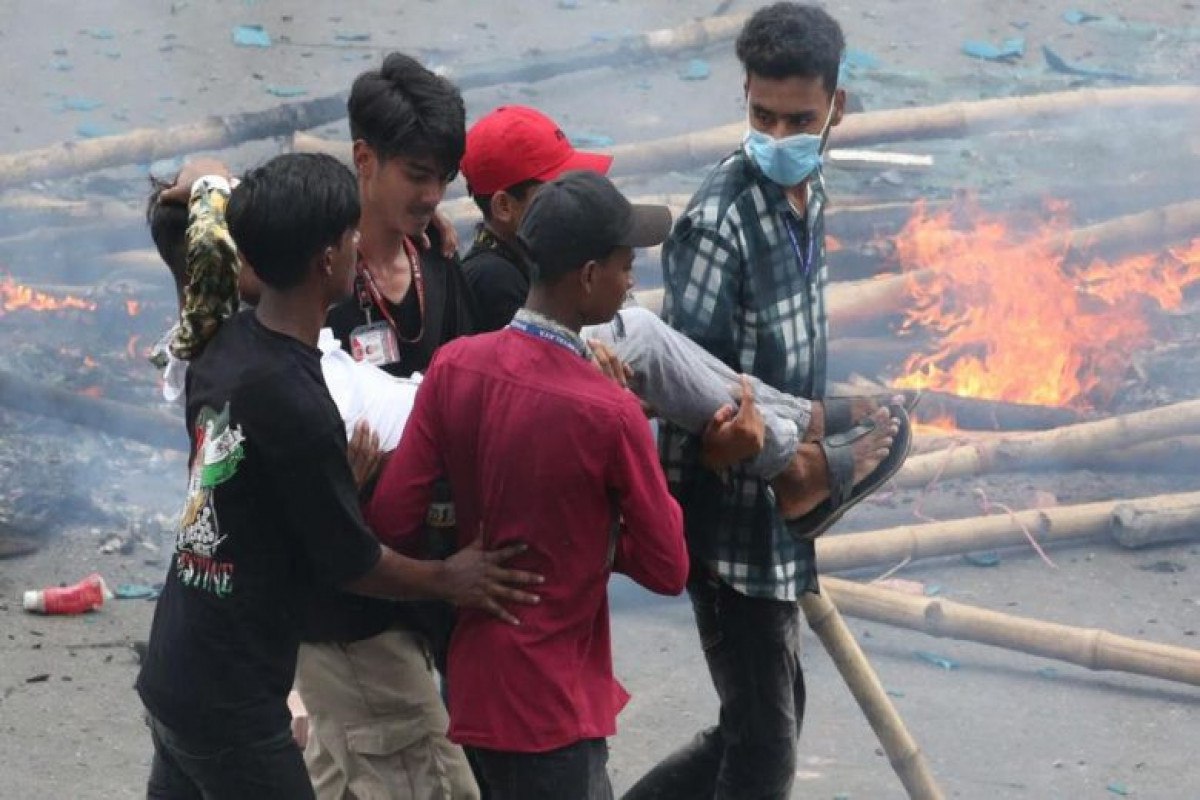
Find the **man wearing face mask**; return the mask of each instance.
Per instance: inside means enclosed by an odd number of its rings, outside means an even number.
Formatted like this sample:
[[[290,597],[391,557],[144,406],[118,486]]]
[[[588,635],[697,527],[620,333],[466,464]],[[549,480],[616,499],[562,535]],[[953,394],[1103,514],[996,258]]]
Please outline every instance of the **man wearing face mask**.
[[[736,371],[748,373],[785,392],[813,400],[825,400],[827,320],[824,294],[826,278],[821,159],[830,131],[842,118],[846,94],[836,86],[845,41],[839,24],[819,7],[783,1],[756,11],[737,38],[737,54],[744,67],[748,128],[742,147],[713,169],[675,226],[664,248],[665,320]],[[828,511],[875,484],[862,476],[896,469],[907,451],[907,434],[898,437],[905,410],[841,409],[828,405],[808,437],[821,442],[821,456],[811,466],[810,480],[826,485],[831,493],[814,518],[785,520],[777,509],[770,485],[738,465],[723,479],[700,466],[697,438],[666,424],[659,447],[671,487],[683,510],[692,561],[688,588],[705,657],[721,704],[719,722],[657,766],[626,795],[626,800],[680,798],[788,798],[794,778],[797,741],[805,706],[805,688],[799,660],[798,600],[804,592],[817,590],[812,532],[828,521]],[[877,471],[864,463],[890,449]]]

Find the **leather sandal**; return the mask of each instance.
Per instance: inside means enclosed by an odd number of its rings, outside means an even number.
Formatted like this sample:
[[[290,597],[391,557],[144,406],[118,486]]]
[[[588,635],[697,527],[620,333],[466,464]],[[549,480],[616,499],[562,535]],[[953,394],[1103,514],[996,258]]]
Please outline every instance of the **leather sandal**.
[[[854,481],[854,462],[851,445],[875,429],[875,421],[869,418],[847,430],[829,435],[819,442],[827,460],[830,485],[830,496],[805,515],[786,522],[789,532],[800,541],[812,540],[824,533],[849,510],[875,491],[894,475],[907,459],[912,443],[911,424],[905,406],[888,405],[890,416],[899,421],[899,428],[887,457],[868,475],[855,486]]]

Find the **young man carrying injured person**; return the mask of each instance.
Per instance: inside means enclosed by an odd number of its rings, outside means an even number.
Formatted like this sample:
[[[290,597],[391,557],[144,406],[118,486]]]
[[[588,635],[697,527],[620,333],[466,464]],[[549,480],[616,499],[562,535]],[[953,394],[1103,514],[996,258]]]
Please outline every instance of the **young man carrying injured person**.
[[[490,547],[521,540],[530,548],[519,563],[547,575],[539,605],[509,631],[470,611],[461,614],[451,642],[449,658],[451,737],[474,751],[495,800],[605,800],[611,797],[605,739],[615,733],[615,717],[629,697],[613,678],[607,595],[610,572],[622,572],[652,591],[669,595],[683,590],[688,563],[678,506],[669,496],[646,419],[636,398],[603,376],[591,362],[580,327],[609,321],[621,306],[632,283],[633,248],[652,246],[666,235],[670,212],[662,206],[632,206],[607,179],[593,172],[571,172],[546,185],[532,203],[519,232],[535,263],[530,297],[506,329],[444,345],[424,379],[399,448],[384,470],[369,508],[369,521],[382,539],[403,547],[417,538],[434,481],[446,475],[456,503],[460,546],[484,539]]]
[[[788,518],[801,518],[829,496],[829,483],[823,447],[814,441],[824,431],[827,402],[787,394],[752,376],[746,376],[759,413],[740,413],[731,419],[723,407],[740,402],[743,377],[723,361],[667,325],[647,309],[623,308],[610,323],[587,327],[583,332],[602,359],[610,352],[629,370],[610,370],[623,381],[627,371],[629,386],[658,416],[695,435],[704,434],[700,446],[709,468],[722,468],[744,461],[747,472],[770,480],[781,513]],[[461,170],[484,219],[463,264],[484,328],[495,331],[507,324],[528,295],[531,269],[521,254],[515,238],[525,212],[543,184],[570,169],[587,169],[604,175],[612,164],[611,156],[576,151],[555,122],[533,108],[506,105],[482,117],[470,128]],[[856,455],[859,477],[869,475],[886,455],[890,443],[885,411],[874,417],[880,428],[860,441]],[[841,417],[840,430],[874,413],[880,402],[872,397],[828,401],[833,417]]]
[[[258,307],[221,321],[188,367],[187,422],[192,442],[191,472],[187,499],[165,588],[156,608],[147,655],[136,685],[147,710],[155,751],[147,796],[170,799],[215,797],[312,798],[313,789],[290,730],[286,697],[292,683],[304,606],[310,592],[323,581],[362,594],[394,598],[435,597],[483,608],[512,620],[497,600],[532,602],[537,599],[512,587],[537,582],[536,576],[496,566],[522,548],[489,553],[473,547],[445,562],[415,562],[380,546],[363,521],[346,457],[343,424],[321,377],[317,339],[328,306],[348,293],[357,245],[358,198],[352,175],[333,159],[324,156],[282,155],[247,176],[229,200],[228,216],[233,239],[264,285]]]

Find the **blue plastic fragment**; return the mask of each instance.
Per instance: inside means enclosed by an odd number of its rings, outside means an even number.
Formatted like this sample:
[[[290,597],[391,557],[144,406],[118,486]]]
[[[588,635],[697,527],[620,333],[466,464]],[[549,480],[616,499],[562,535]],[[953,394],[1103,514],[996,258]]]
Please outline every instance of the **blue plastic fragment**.
[[[581,148],[597,148],[610,147],[615,143],[612,137],[602,134],[579,132],[572,132],[567,135],[568,140],[574,147]]]
[[[267,48],[272,46],[270,34],[260,25],[239,25],[233,29],[233,41],[237,46]]]
[[[111,29],[103,28],[98,28],[94,29],[91,29],[85,32],[92,38],[98,40],[110,40],[115,38],[115,34]]]
[[[139,584],[125,583],[127,584],[119,584],[114,590],[114,596],[118,599],[156,599],[161,591],[161,587]]]
[[[337,32],[334,37],[336,41],[349,42],[365,42],[370,40],[371,34],[367,32]]]
[[[690,81],[697,81],[706,80],[711,74],[711,68],[706,60],[698,58],[694,58],[689,60],[685,66],[679,71],[678,75],[681,80]]]
[[[924,589],[924,595],[931,597],[940,595],[944,589],[938,584],[927,584]]]
[[[101,107],[103,102],[96,99],[84,97],[72,97],[63,99],[62,107],[67,110],[76,111],[91,111]]]
[[[887,689],[886,694],[891,697],[901,699],[907,695],[902,691]]]
[[[1043,667],[1037,670],[1038,675],[1045,678],[1052,679],[1057,678],[1059,674],[1057,669],[1053,667]]]
[[[309,90],[306,88],[298,86],[289,86],[267,85],[265,88],[266,92],[274,96],[282,98],[290,98],[302,96],[307,94]]]
[[[64,60],[60,60],[52,62],[52,68],[57,71],[64,72],[73,70],[74,66],[71,62]]]
[[[1110,782],[1106,787],[1107,791],[1110,793],[1121,796],[1128,796],[1130,793],[1127,787],[1123,784],[1119,782]]]
[[[1062,13],[1062,19],[1070,25],[1079,25],[1084,23],[1102,19],[1102,16],[1076,9],[1070,9]]]
[[[964,554],[963,558],[968,563],[978,567],[994,567],[1000,565],[1000,555],[994,550],[971,552]]]
[[[1051,70],[1064,74],[1095,79],[1130,81],[1134,80],[1134,76],[1121,72],[1098,69],[1069,63],[1048,46],[1043,45],[1042,50],[1047,64]]]
[[[919,650],[912,653],[919,659],[933,665],[949,671],[959,668],[960,665],[955,661],[928,651]]]
[[[964,42],[962,46],[962,52],[971,57],[984,60],[1006,62],[1015,60],[1023,56],[1025,52],[1025,37],[1013,37],[1004,41],[999,47],[989,42],[972,40]]]

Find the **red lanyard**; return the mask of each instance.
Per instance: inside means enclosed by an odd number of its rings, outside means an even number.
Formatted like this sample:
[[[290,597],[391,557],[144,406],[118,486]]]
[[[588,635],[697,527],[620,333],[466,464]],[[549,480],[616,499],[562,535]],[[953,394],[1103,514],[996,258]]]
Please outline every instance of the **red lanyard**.
[[[421,340],[424,330],[425,315],[424,311],[425,303],[424,283],[418,253],[407,237],[403,241],[405,252],[409,260],[418,297],[418,306],[420,321],[420,329],[414,338],[407,338],[401,333],[388,308],[390,304],[379,289],[374,278],[360,253],[356,268],[361,281],[360,292],[360,303],[369,316],[370,305],[376,306],[395,334],[399,342],[414,343]]]

